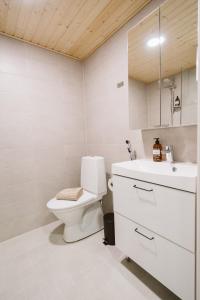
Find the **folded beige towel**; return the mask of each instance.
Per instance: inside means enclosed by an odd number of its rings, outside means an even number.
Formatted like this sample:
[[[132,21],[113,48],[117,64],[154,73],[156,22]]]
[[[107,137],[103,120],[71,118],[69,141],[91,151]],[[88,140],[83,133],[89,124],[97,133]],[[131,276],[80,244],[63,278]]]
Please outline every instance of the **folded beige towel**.
[[[59,200],[78,200],[81,196],[83,193],[83,188],[79,187],[77,188],[71,188],[65,189],[61,191],[56,195],[56,199]]]

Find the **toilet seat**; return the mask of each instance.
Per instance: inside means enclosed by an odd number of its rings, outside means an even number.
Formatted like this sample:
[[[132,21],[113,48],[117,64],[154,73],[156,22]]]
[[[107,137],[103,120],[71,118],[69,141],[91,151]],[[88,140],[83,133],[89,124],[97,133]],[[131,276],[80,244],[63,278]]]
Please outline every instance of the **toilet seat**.
[[[86,203],[91,203],[96,201],[98,200],[96,195],[92,193],[88,192],[84,190],[83,193],[83,195],[77,200],[58,200],[55,198],[54,198],[49,201],[48,200],[47,207],[51,210],[63,210],[68,209],[77,208],[81,206],[88,204]]]

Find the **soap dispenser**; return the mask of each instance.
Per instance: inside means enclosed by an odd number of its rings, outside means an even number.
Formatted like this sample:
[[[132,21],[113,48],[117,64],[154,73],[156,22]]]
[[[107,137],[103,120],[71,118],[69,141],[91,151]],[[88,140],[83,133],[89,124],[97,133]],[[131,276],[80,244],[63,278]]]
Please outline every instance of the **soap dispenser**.
[[[159,141],[159,138],[154,138],[155,140],[155,142],[153,146],[153,161],[157,162],[161,162],[162,160],[162,146]]]

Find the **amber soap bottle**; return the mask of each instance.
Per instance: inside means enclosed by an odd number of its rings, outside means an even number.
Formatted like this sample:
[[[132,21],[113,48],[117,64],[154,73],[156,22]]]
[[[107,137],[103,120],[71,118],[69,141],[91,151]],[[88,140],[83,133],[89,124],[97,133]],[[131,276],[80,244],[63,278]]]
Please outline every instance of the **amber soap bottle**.
[[[162,146],[159,141],[159,138],[154,138],[155,140],[155,142],[153,146],[153,161],[157,162],[161,162],[162,160]]]

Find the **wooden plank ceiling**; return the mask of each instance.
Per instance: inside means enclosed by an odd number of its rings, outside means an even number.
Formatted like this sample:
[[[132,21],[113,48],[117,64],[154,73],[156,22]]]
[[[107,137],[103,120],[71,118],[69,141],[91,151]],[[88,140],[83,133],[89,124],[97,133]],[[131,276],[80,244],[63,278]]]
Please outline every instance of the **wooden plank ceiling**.
[[[111,36],[115,32],[134,16],[147,4],[152,0],[0,0],[0,33],[16,38],[21,39],[25,41],[78,59],[83,59],[89,56]]]
[[[168,0],[160,7],[160,35],[164,37],[165,41],[161,46],[161,77],[164,78],[179,73],[183,69],[193,68],[196,64],[197,31],[197,8],[198,0]],[[160,60],[159,59],[159,47],[148,48],[146,42],[152,37],[159,37],[159,9],[151,15],[145,19],[138,25],[129,31],[128,39],[129,59],[129,76],[138,80],[148,83],[159,79]]]

